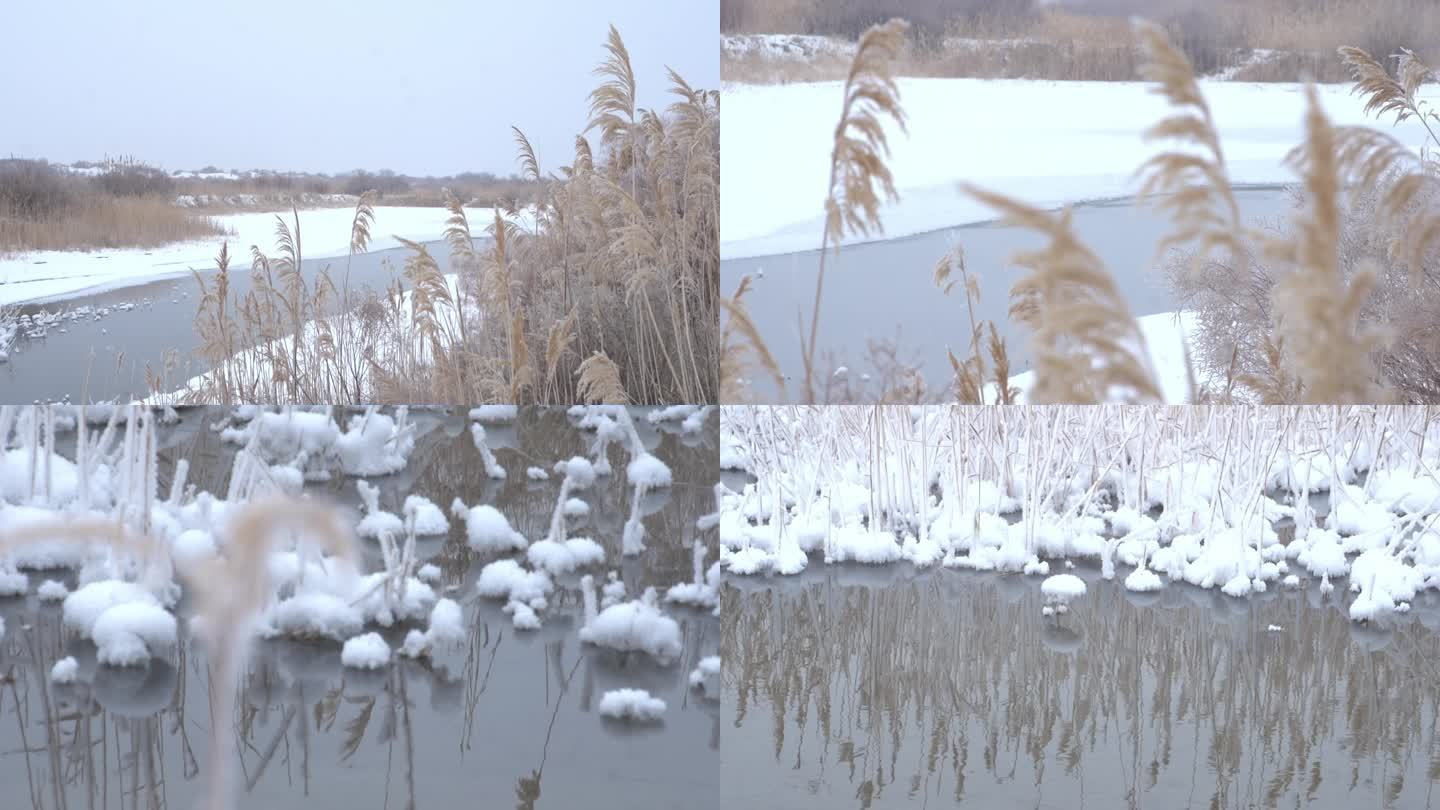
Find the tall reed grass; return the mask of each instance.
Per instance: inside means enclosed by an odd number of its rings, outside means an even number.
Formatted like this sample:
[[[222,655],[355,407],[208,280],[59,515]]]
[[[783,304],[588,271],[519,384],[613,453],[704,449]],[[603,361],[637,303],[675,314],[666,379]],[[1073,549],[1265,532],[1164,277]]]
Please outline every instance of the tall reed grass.
[[[172,205],[165,173],[132,161],[112,164],[109,170],[93,177],[69,174],[43,161],[9,158],[0,160],[0,256],[40,250],[98,250],[129,247],[154,247],[173,242],[224,236],[227,232],[219,223]]]
[[[1186,357],[1191,401],[1347,404],[1389,401],[1433,401],[1440,393],[1440,334],[1411,318],[1399,321],[1407,330],[1383,329],[1398,305],[1378,306],[1374,293],[1381,280],[1372,262],[1354,261],[1342,243],[1342,225],[1352,198],[1371,193],[1373,215],[1361,226],[1389,236],[1380,259],[1398,271],[1387,274],[1389,302],[1418,299],[1440,305],[1433,250],[1440,235],[1440,210],[1435,192],[1440,163],[1384,132],[1363,126],[1335,127],[1321,109],[1313,88],[1308,93],[1304,142],[1286,158],[1300,180],[1301,202],[1287,231],[1265,234],[1241,221],[1219,136],[1192,63],[1161,27],[1143,22],[1134,26],[1145,75],[1172,110],[1144,136],[1171,146],[1138,167],[1142,198],[1172,222],[1172,231],[1156,248],[1189,251],[1185,267],[1173,270],[1182,299],[1198,300],[1204,326],[1214,333],[1199,363]],[[1010,318],[1027,326],[1036,375],[1030,403],[1158,402],[1161,390],[1140,329],[1103,262],[1072,232],[1069,212],[1048,213],[1018,200],[968,185],[963,189],[1008,221],[1044,238],[1045,248],[1018,254],[1013,261],[1027,273],[1011,290]],[[904,123],[903,108],[894,76],[899,20],[866,32],[845,81],[846,101],[836,133],[821,262],[803,355],[804,383],[793,395],[745,307],[746,278],[725,305],[723,383],[728,402],[753,396],[746,377],[761,372],[775,380],[778,397],[812,403],[835,400],[835,391],[816,384],[825,251],[845,233],[882,230],[876,196],[893,197],[879,115]],[[970,403],[1012,401],[1007,350],[993,323],[974,320],[976,289],[959,252],[941,258],[934,279],[943,294],[962,282],[969,315],[968,356],[951,356],[954,390],[941,393],[908,382],[876,393],[880,401],[933,399],[949,395]],[[1397,55],[1395,76],[1364,50],[1343,47],[1340,53],[1371,113],[1423,120],[1433,139],[1440,117],[1416,93],[1436,75],[1409,50]],[[1259,256],[1268,264],[1267,274],[1246,293],[1206,275],[1206,268],[1221,264],[1244,279]],[[856,125],[871,147],[859,161],[849,157]],[[1260,318],[1224,320],[1238,302]],[[855,118],[856,93],[872,113]],[[1396,290],[1396,275],[1408,276],[1410,287]]]
[[[535,190],[534,199],[496,208],[492,220],[474,224],[457,196],[445,193],[451,216],[443,236],[450,249],[448,274],[423,244],[404,242],[409,254],[389,290],[351,290],[344,276],[327,270],[309,279],[303,272],[300,226],[278,217],[275,258],[250,246],[253,291],[242,299],[228,292],[229,253],[224,247],[214,283],[198,279],[203,297],[195,322],[211,372],[182,396],[201,402],[421,402],[430,403],[715,402],[718,392],[719,93],[693,87],[672,70],[666,75],[673,102],[661,111],[637,106],[637,79],[620,33],[611,27],[590,101],[588,130],[577,136],[569,164],[550,170],[521,129],[513,127],[522,174]],[[364,252],[375,224],[374,194],[365,194],[355,208],[351,256]]]

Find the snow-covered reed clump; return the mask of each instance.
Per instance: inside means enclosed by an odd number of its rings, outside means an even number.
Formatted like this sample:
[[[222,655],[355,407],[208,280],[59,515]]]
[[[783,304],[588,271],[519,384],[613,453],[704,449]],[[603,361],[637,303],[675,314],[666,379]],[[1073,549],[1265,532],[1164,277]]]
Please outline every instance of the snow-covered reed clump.
[[[41,676],[83,692],[105,680],[185,667],[205,675],[215,717],[230,717],[255,648],[298,647],[347,667],[346,681],[366,682],[365,669],[395,678],[416,659],[434,672],[469,671],[460,662],[510,636],[493,630],[500,621],[549,646],[564,641],[600,666],[669,672],[672,685],[685,695],[685,675],[715,646],[714,635],[680,629],[718,609],[719,568],[708,538],[719,516],[694,520],[710,507],[713,468],[705,467],[701,486],[693,482],[696,458],[715,446],[714,434],[694,437],[685,425],[714,411],[687,406],[647,421],[644,410],[581,408],[568,420],[544,412],[464,411],[246,407],[168,412],[139,407],[0,407],[0,596],[20,597],[23,610],[43,602],[76,657],[44,660]],[[236,737],[218,723],[204,768],[224,794]],[[634,721],[658,716],[664,701],[620,688],[605,713]],[[636,548],[633,526],[648,524],[654,534]],[[478,422],[513,421],[486,434]],[[259,645],[261,639],[294,640],[302,644]],[[505,467],[528,472],[504,479]]]
[[[593,579],[587,575],[582,582],[583,595],[585,602],[585,622],[579,633],[580,641],[624,652],[637,651],[646,653],[662,664],[667,664],[679,657],[682,647],[679,623],[659,610],[655,589],[647,589],[640,599],[616,604],[597,612]]]
[[[378,633],[370,632],[347,640],[342,647],[341,659],[343,666],[360,669],[378,669],[388,665],[390,658],[390,649],[384,640]]]
[[[1406,610],[1419,592],[1440,586],[1440,414],[1421,407],[1073,407],[845,406],[822,408],[729,407],[723,408],[721,448],[755,480],[722,494],[718,518],[722,566],[735,575],[795,574],[813,563],[909,564],[1026,575],[1062,574],[1065,568],[1088,564],[1129,590],[1148,593],[1178,582],[1240,598],[1275,587],[1299,587],[1313,579],[1324,591],[1344,581],[1350,617],[1363,622]]]
[[[605,692],[598,706],[599,713],[603,716],[615,719],[634,722],[655,722],[660,720],[666,709],[665,701],[653,697],[648,691],[640,689],[619,689]]]
[[[693,578],[691,582],[677,584],[669,588],[664,596],[666,602],[690,605],[701,608],[717,608],[719,603],[719,587],[720,570],[718,562],[707,571],[704,564],[706,556],[706,547],[702,542],[696,542],[693,547]]]
[[[690,674],[688,680],[691,688],[702,690],[706,694],[718,699],[719,693],[718,683],[721,670],[721,660],[719,656],[708,656],[701,659],[697,667]]]
[[[243,446],[268,465],[283,465],[301,471],[307,480],[327,480],[334,471],[349,476],[375,476],[393,473],[405,467],[414,448],[414,425],[409,421],[408,409],[400,407],[391,415],[383,413],[373,406],[343,422],[331,405],[319,410],[311,411],[289,408],[259,411],[241,424],[224,428],[222,435],[225,440]]]

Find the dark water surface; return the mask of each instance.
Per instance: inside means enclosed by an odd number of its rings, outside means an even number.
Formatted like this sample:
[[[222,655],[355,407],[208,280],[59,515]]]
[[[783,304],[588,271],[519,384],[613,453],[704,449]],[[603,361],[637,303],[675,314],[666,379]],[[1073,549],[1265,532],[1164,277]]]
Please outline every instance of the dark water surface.
[[[91,401],[127,400],[148,395],[146,364],[159,374],[167,351],[178,351],[179,367],[170,373],[171,389],[180,388],[187,380],[208,370],[208,365],[194,354],[202,342],[193,327],[201,293],[194,276],[186,276],[146,282],[63,299],[57,302],[21,304],[20,313],[109,309],[98,321],[92,316],[68,319],[47,329],[45,337],[28,341],[22,336],[7,362],[0,364],[0,401],[11,403],[70,399],[78,402],[85,393]],[[403,267],[407,250],[396,248],[343,257],[302,260],[302,273],[310,289],[326,267],[343,293],[348,272],[349,289],[355,293],[365,286],[383,293]],[[248,254],[232,245],[230,284],[232,298],[242,298],[252,287]],[[449,244],[439,240],[425,245],[442,269],[449,268]],[[199,272],[212,287],[217,270],[211,268]],[[476,239],[477,248],[488,245],[489,239]],[[115,309],[124,305],[134,305],[132,310]]]
[[[465,546],[463,525],[455,521],[449,536],[419,543],[419,557],[443,569],[441,592],[462,602],[471,635],[458,652],[423,663],[395,656],[388,667],[373,673],[342,668],[338,643],[258,642],[242,678],[236,715],[219,724],[234,741],[240,808],[701,808],[718,806],[719,703],[688,687],[687,677],[701,657],[719,652],[719,625],[708,612],[666,608],[681,625],[685,652],[671,667],[578,644],[581,608],[577,592],[558,590],[539,632],[517,633],[498,603],[473,598],[474,579],[491,557],[476,556]],[[0,808],[193,808],[203,794],[210,729],[207,664],[202,646],[186,640],[168,660],[133,670],[96,666],[94,646],[62,628],[60,607],[36,602],[30,598],[0,600],[6,631],[0,646]],[[392,476],[368,479],[381,487],[381,507],[397,511],[406,494],[420,493],[446,508],[453,497],[494,504],[531,540],[544,536],[560,481],[529,482],[524,469],[587,451],[592,435],[573,429],[562,409],[526,409],[516,426],[488,428],[491,446],[510,475],[502,483],[486,478],[462,413],[414,413],[421,435],[408,468]],[[621,453],[611,458],[618,472],[583,495],[593,512],[572,534],[587,534],[607,548],[607,559],[636,597],[645,586],[689,581],[696,518],[713,510],[717,419],[698,436],[683,436],[636,421],[647,446],[673,469],[675,484],[644,501],[647,551],[638,558],[621,560],[621,528],[629,509]],[[219,411],[184,410],[181,424],[162,430],[161,491],[166,491],[176,457],[190,458],[192,482],[223,494],[233,450],[208,429]],[[642,687],[668,704],[662,725],[631,728],[600,717],[595,708],[606,689]],[[80,683],[59,688],[47,678],[54,661],[68,654],[80,661]],[[353,479],[336,479],[309,492],[358,506]],[[369,568],[380,568],[377,545],[364,540]],[[399,646],[405,629],[382,632],[393,649]],[[32,573],[32,587],[50,575]]]
[[[786,579],[752,580],[730,577],[723,598],[723,733],[721,793],[724,806],[767,808],[1113,808],[1440,808],[1440,600],[1427,591],[1400,620],[1383,628],[1350,623],[1343,586],[1322,598],[1314,581],[1302,590],[1273,590],[1242,600],[1174,583],[1153,594],[1129,593],[1116,582],[1100,581],[1098,569],[1076,569],[1090,588],[1059,621],[1041,616],[1040,578],[951,571],[918,572],[908,565],[879,568],[831,566]]]
[[[981,300],[974,317],[995,322],[1006,342],[1014,374],[1029,369],[1026,334],[1007,317],[1009,288],[1018,275],[1009,261],[1016,251],[1039,247],[1040,240],[1027,231],[990,222],[939,230],[913,236],[846,247],[828,257],[818,345],[826,375],[843,363],[856,374],[870,370],[868,342],[874,340],[898,343],[900,360],[918,366],[932,389],[948,385],[951,373],[946,348],[963,357],[969,353],[969,314],[961,287],[943,296],[932,281],[936,262],[959,245],[964,249],[968,271],[980,284]],[[1076,205],[1074,209],[1075,230],[1115,277],[1134,316],[1174,311],[1177,305],[1157,264],[1156,246],[1172,229],[1167,219],[1129,199]],[[807,325],[813,308],[819,250],[721,262],[721,287],[728,295],[748,273],[755,287],[745,300],[752,317],[783,373],[792,378],[786,389],[793,397],[804,377],[797,312]],[[1244,217],[1272,223],[1294,204],[1288,191],[1278,187],[1237,190],[1236,196]],[[755,377],[755,392],[762,399],[773,400],[777,394],[766,376]]]

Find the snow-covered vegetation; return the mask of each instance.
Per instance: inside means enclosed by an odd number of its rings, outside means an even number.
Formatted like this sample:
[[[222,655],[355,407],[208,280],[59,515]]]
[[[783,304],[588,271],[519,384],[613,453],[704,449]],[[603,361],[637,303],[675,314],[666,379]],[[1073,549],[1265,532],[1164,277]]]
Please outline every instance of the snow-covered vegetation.
[[[714,522],[695,519],[710,506],[712,481],[685,483],[662,458],[681,445],[699,457],[715,445],[713,407],[645,419],[646,411],[602,407],[520,413],[477,409],[474,418],[506,423],[487,436],[461,412],[326,408],[152,410],[141,406],[83,408],[0,406],[0,606],[55,611],[75,657],[55,657],[45,666],[48,680],[82,689],[124,670],[142,680],[181,661],[193,639],[205,651],[217,717],[228,717],[249,656],[262,643],[295,643],[337,659],[350,678],[383,678],[407,662],[439,667],[476,643],[477,624],[507,622],[517,634],[535,634],[556,622],[546,639],[565,639],[586,656],[640,654],[684,692],[688,670],[717,652],[716,639],[687,639],[686,622],[708,620],[717,608],[718,563],[706,566]],[[229,732],[220,725],[203,755],[213,808],[225,806],[234,759]],[[465,458],[462,475],[416,478],[415,467],[433,463],[437,445]],[[649,719],[665,705],[648,697],[626,702],[615,716]],[[680,486],[689,515],[677,522],[663,513]],[[632,526],[649,523],[652,548],[631,549]],[[531,467],[557,470],[554,477],[505,476]],[[176,435],[185,435],[207,448],[191,457]],[[31,633],[32,622],[15,623],[10,635]],[[591,583],[604,581],[604,607]],[[654,689],[654,678],[633,684]]]
[[[1182,583],[1239,598],[1274,588],[1299,588],[1311,582],[1334,597],[1357,623],[1406,612],[1417,594],[1440,585],[1440,415],[1422,407],[1068,407],[855,406],[818,408],[725,407],[721,429],[755,480],[721,495],[721,563],[732,575],[795,574],[816,563],[912,564],[1020,575],[1052,575],[1043,588],[1056,613],[1085,592],[1085,583],[1065,570],[1089,566],[1133,591],[1152,591]]]
[[[658,722],[666,709],[665,701],[652,697],[646,690],[628,689],[620,689],[606,692],[602,697],[598,707],[600,715],[619,720],[634,722]]]

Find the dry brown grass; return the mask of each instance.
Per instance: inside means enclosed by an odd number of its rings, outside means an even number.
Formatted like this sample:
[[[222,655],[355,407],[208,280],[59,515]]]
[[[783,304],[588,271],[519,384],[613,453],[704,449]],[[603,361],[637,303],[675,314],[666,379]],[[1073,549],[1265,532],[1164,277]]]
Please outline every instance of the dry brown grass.
[[[1440,332],[1433,314],[1440,305],[1440,273],[1436,266],[1435,241],[1440,232],[1439,166],[1384,131],[1361,126],[1332,128],[1312,102],[1306,141],[1288,157],[1304,181],[1293,231],[1281,236],[1248,234],[1239,253],[1207,262],[1200,272],[1181,272],[1171,265],[1171,280],[1184,305],[1200,313],[1199,361],[1212,374],[1229,365],[1243,388],[1264,401],[1372,401],[1391,398],[1414,402],[1440,402]],[[1429,148],[1437,147],[1434,112],[1416,97],[1420,84],[1434,79],[1430,69],[1410,53],[1402,53],[1392,74],[1368,53],[1354,47],[1339,51],[1372,115],[1425,121]]]
[[[172,197],[195,197],[194,211],[207,214],[245,212],[285,211],[296,201],[303,207],[341,207],[352,205],[359,194],[370,191],[386,205],[446,207],[448,193],[461,198],[468,207],[493,207],[533,196],[545,179],[535,180],[518,176],[502,177],[479,172],[440,177],[419,177],[400,174],[356,171],[348,174],[264,174],[240,176],[236,179],[174,176]]]
[[[433,403],[626,401],[642,404],[717,401],[720,339],[718,327],[719,93],[691,86],[673,70],[667,77],[674,103],[661,112],[636,105],[637,78],[622,38],[612,26],[591,98],[589,130],[599,141],[578,134],[572,163],[553,171],[520,129],[513,128],[522,176],[532,194],[499,207],[491,223],[470,223],[457,195],[444,193],[452,282],[423,245],[409,242],[404,271],[386,293],[346,290],[325,273],[312,285],[282,269],[299,265],[300,235],[281,222],[281,259],[274,265],[254,247],[255,292],[222,308],[209,288],[196,321],[206,345],[201,354],[213,367],[246,348],[192,398],[214,402],[417,402]],[[356,212],[351,254],[365,251],[370,223],[363,203]],[[484,234],[492,243],[478,249],[471,238]]]
[[[953,373],[955,401],[966,404],[1012,404],[1019,392],[1010,383],[1010,363],[1007,350],[994,322],[976,319],[975,309],[980,300],[979,282],[967,272],[963,248],[958,245],[937,262],[933,281],[942,294],[949,295],[957,285],[962,288],[966,302],[966,314],[971,325],[969,355],[963,361],[947,348],[947,354]],[[994,381],[993,394],[986,390],[987,381]]]
[[[1440,48],[1440,6],[1425,0],[1377,0],[1365,4],[1346,0],[1213,0],[1203,5],[1152,0],[1105,0],[1068,10],[1021,2],[930,0],[848,0],[822,3],[794,1],[773,5],[761,0],[726,0],[730,13],[721,15],[724,33],[819,34],[853,42],[868,23],[898,14],[914,24],[914,37],[897,64],[897,74],[909,76],[1060,79],[1065,80],[1138,80],[1145,58],[1128,33],[1128,18],[1140,14],[1159,23],[1203,75],[1234,68],[1233,80],[1346,82],[1348,72],[1332,58],[1337,47],[1354,44],[1371,53],[1389,54],[1408,44],[1433,61],[1440,53],[1427,48]],[[842,79],[845,58],[828,55],[811,62],[722,53],[722,77],[728,81],[769,83]],[[1270,52],[1261,59],[1252,59],[1257,49]]]
[[[884,232],[879,213],[881,201],[899,199],[885,159],[889,157],[883,119],[888,118],[904,129],[905,120],[892,70],[894,58],[904,38],[906,22],[896,19],[870,29],[861,38],[846,79],[841,114],[833,136],[830,177],[825,202],[826,217],[810,327],[804,354],[804,394],[808,403],[816,402],[814,375],[819,322],[827,250],[832,245],[837,248],[846,233],[863,234]]]
[[[37,219],[22,217],[13,212],[0,211],[0,256],[22,252],[42,250],[99,250],[136,247],[151,248],[175,242],[223,237],[227,232],[213,220],[186,212],[160,197],[118,197],[95,193],[78,198],[63,210]]]
[[[1029,327],[1036,383],[1028,395],[1032,404],[1091,403],[1107,401],[1158,402],[1162,397],[1149,362],[1144,336],[1124,302],[1124,297],[1101,260],[1080,241],[1073,230],[1070,209],[1054,214],[995,193],[968,186],[967,192],[1000,213],[1002,222],[1039,233],[1047,242],[1043,249],[1018,253],[1013,260],[1017,267],[1030,272],[1011,287],[1010,318]]]

